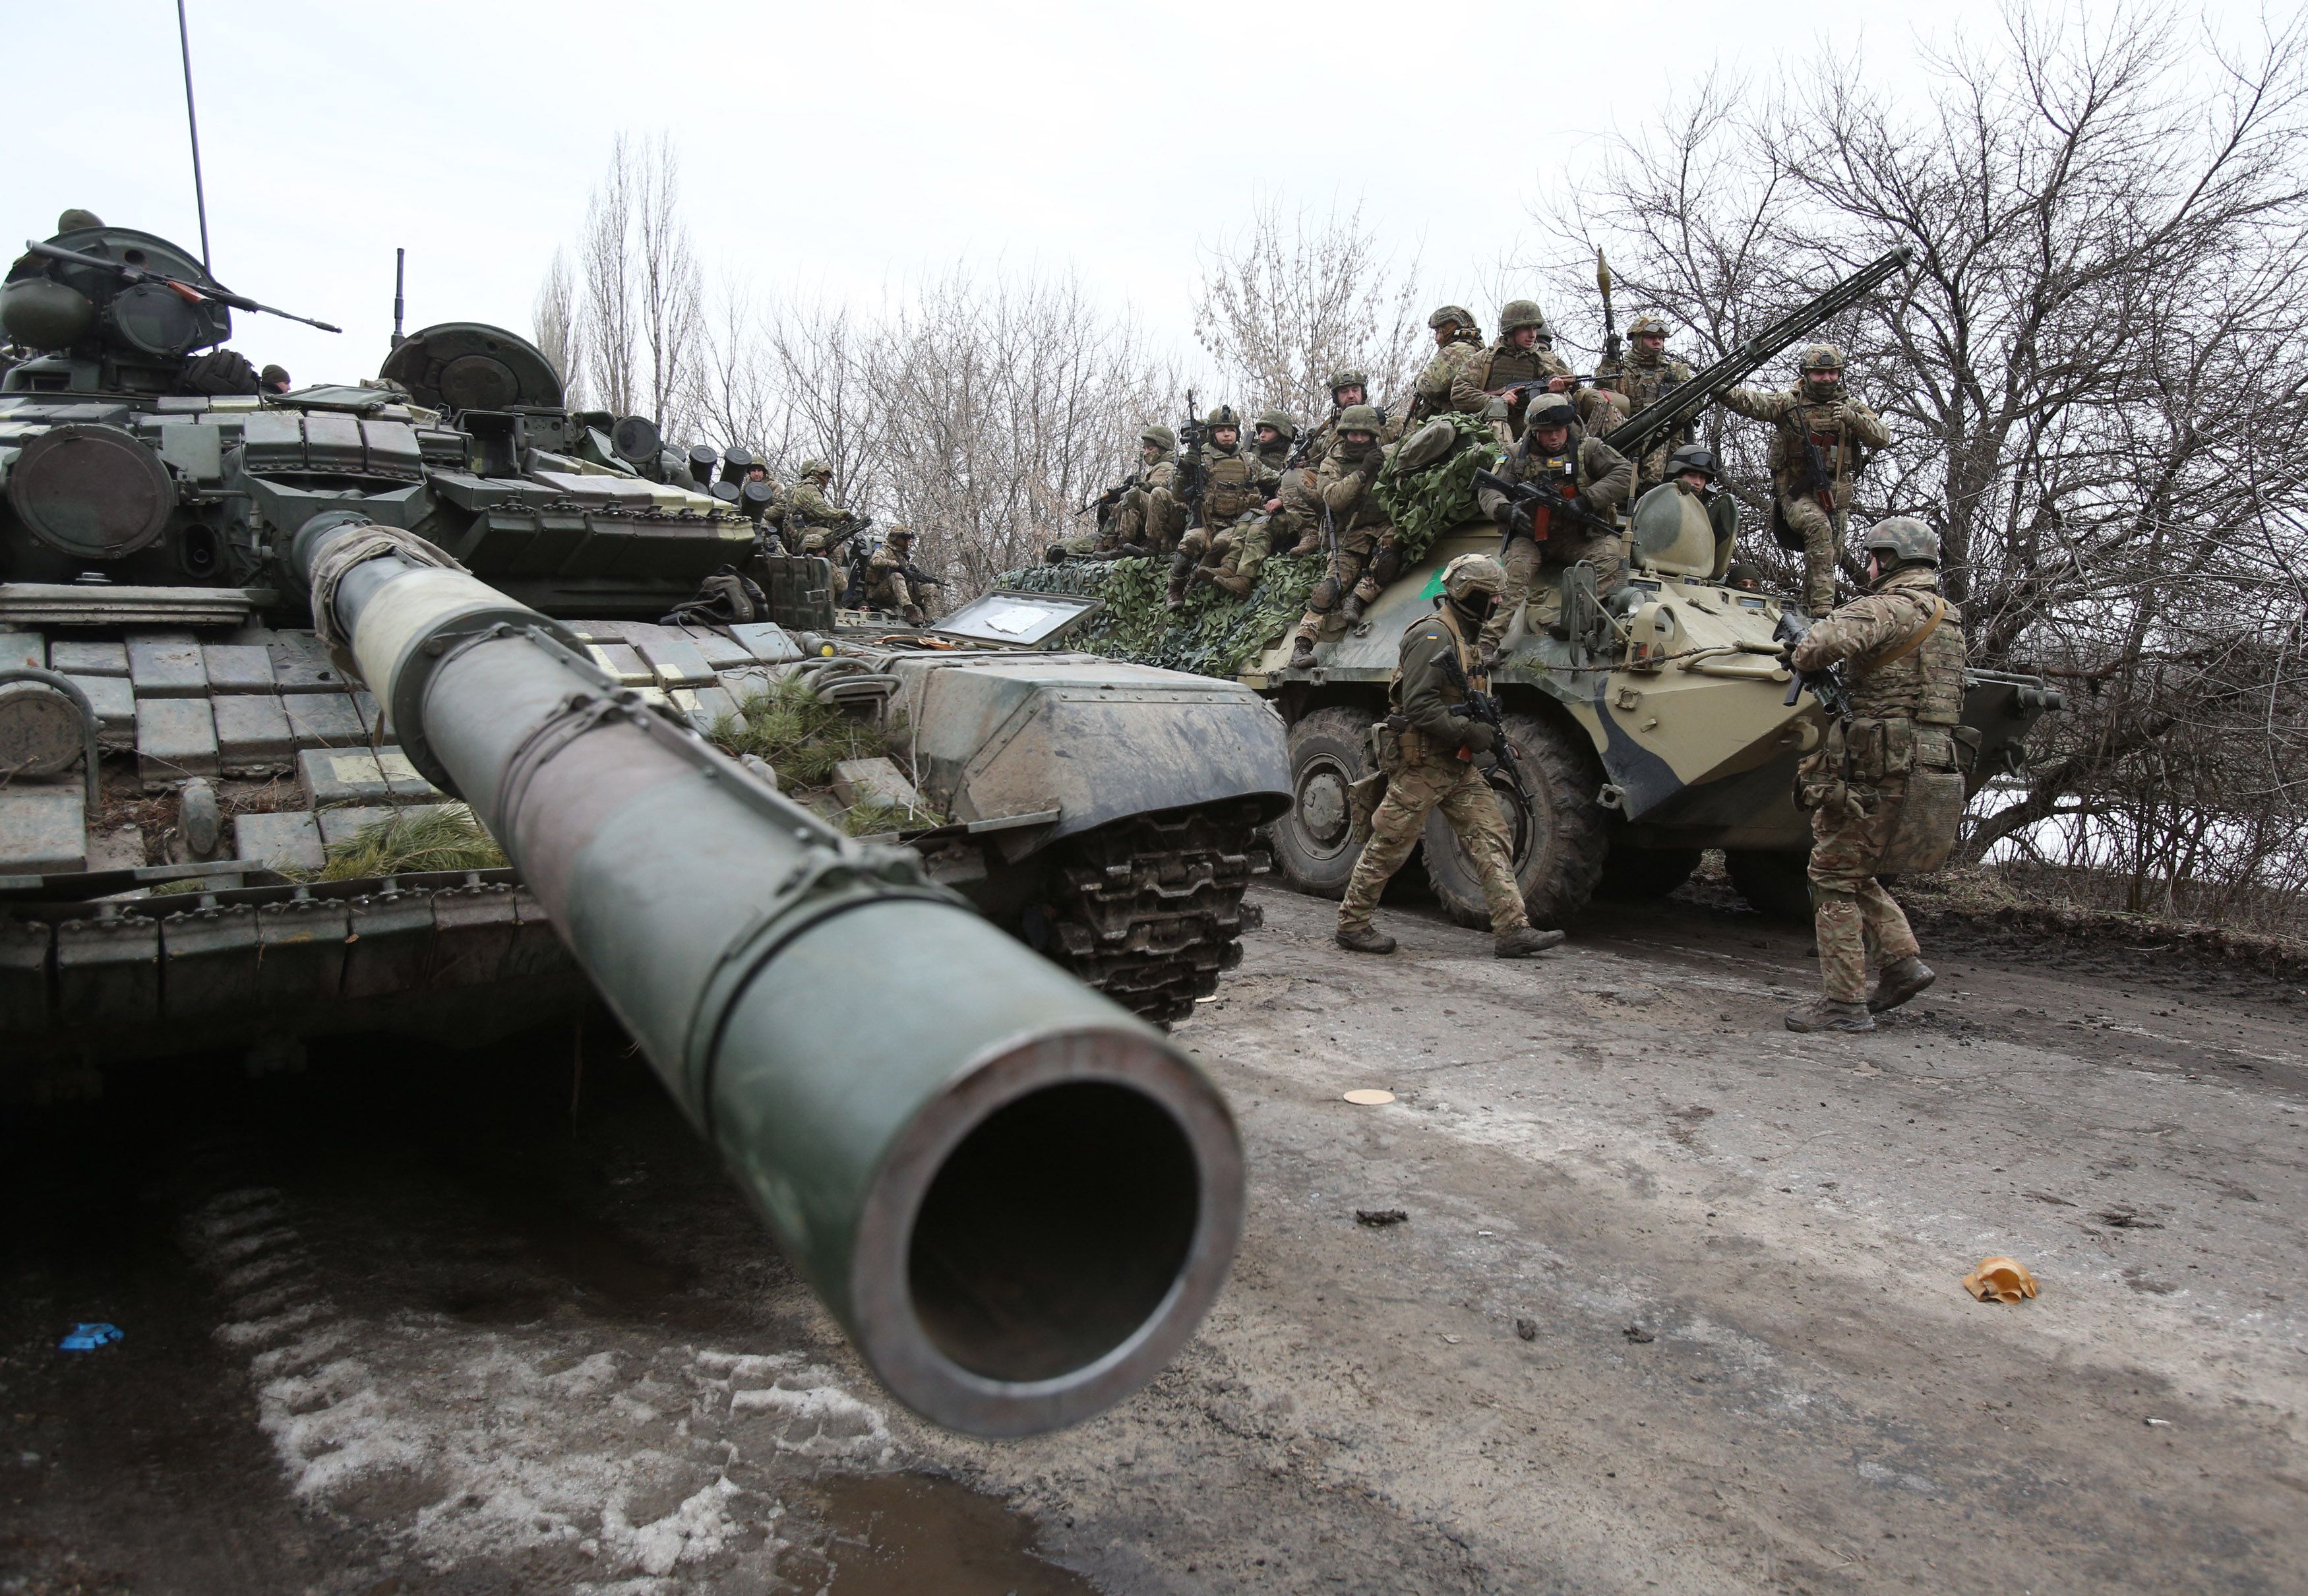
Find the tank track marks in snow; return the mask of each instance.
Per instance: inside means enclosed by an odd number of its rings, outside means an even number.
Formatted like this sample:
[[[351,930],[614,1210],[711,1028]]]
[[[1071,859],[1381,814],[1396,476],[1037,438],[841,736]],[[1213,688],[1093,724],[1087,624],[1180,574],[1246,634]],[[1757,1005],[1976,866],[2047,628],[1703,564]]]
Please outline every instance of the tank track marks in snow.
[[[1253,874],[1253,837],[1261,815],[1255,804],[1241,804],[1134,817],[1099,828],[1064,843],[1055,882],[1050,951],[1077,977],[1152,1022],[1168,1024],[1191,1014],[1196,999],[1215,993],[1220,974],[1242,962],[1241,935],[1261,923],[1261,910],[1242,902]]]

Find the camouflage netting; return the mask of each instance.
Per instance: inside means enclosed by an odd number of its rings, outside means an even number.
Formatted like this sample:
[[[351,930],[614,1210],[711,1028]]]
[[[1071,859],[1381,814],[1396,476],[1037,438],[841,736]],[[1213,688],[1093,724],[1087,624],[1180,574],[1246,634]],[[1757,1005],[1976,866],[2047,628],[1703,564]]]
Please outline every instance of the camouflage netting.
[[[1485,519],[1473,487],[1473,473],[1478,469],[1496,469],[1497,445],[1487,423],[1476,417],[1453,413],[1450,418],[1460,436],[1445,456],[1420,470],[1397,475],[1395,459],[1391,456],[1375,482],[1373,494],[1394,522],[1406,565],[1421,558],[1437,537],[1467,522]]]
[[[1103,606],[1082,632],[1067,640],[1067,646],[1138,663],[1221,677],[1232,677],[1287,634],[1305,612],[1307,596],[1326,565],[1323,555],[1269,558],[1250,594],[1238,600],[1212,586],[1195,585],[1178,612],[1165,608],[1169,561],[1143,558],[1034,566],[1001,574],[993,585],[1012,591],[1062,593],[1101,599]]]

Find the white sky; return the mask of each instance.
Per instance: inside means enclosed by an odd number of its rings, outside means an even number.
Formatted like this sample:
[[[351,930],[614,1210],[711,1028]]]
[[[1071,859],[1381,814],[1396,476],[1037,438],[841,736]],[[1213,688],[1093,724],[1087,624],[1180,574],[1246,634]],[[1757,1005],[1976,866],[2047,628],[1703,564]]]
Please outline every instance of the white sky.
[[[1918,42],[2002,36],[1994,0],[1874,0],[1836,23],[1787,0],[1707,5],[1665,4],[1127,7],[1112,4],[656,4],[190,0],[192,42],[215,274],[234,291],[344,326],[338,338],[271,318],[237,315],[235,346],[257,362],[280,359],[303,382],[370,375],[387,347],[394,246],[409,249],[408,325],[477,319],[529,332],[533,294],[555,246],[573,240],[615,132],[670,133],[684,157],[685,204],[710,281],[725,270],[870,301],[907,273],[954,262],[1073,266],[1101,296],[1133,306],[1154,335],[1186,353],[1201,246],[1239,229],[1261,192],[1316,209],[1355,203],[1405,254],[1419,251],[1436,297],[1467,300],[1488,321],[1490,270],[1512,246],[1535,194],[1715,63],[1760,77],[1863,45],[1875,82],[1913,82]],[[172,0],[115,0],[106,6],[0,0],[17,157],[8,164],[6,241],[47,236],[67,204],[198,247]],[[1583,331],[1594,306],[1548,306]],[[2219,11],[2244,22],[2249,0],[2220,0]]]

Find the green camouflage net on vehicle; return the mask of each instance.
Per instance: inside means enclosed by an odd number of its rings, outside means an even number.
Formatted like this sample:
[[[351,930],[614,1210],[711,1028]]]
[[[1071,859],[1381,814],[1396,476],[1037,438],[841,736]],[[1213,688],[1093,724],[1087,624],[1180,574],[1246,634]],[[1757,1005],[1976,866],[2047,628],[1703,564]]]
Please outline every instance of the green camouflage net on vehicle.
[[[1270,557],[1250,593],[1238,600],[1212,586],[1196,584],[1177,612],[1165,608],[1169,561],[1144,558],[1043,565],[1004,573],[993,585],[1012,591],[1098,598],[1102,606],[1082,632],[1066,641],[1070,647],[1129,661],[1218,677],[1232,677],[1283,637],[1303,615],[1308,595],[1327,565],[1324,555]]]
[[[1467,522],[1485,519],[1472,484],[1477,469],[1495,469],[1496,443],[1487,423],[1473,416],[1453,413],[1449,418],[1460,436],[1449,453],[1418,470],[1397,474],[1394,457],[1390,456],[1373,487],[1374,496],[1393,522],[1406,566],[1422,557],[1436,538]]]

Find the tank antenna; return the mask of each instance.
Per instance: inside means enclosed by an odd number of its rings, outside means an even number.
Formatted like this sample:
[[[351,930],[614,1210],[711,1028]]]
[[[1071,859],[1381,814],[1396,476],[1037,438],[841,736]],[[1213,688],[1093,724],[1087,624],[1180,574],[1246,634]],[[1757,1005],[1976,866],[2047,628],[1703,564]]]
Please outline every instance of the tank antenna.
[[[181,52],[184,70],[188,125],[202,246],[202,261],[204,271],[211,268],[209,238],[202,185],[192,74],[189,57],[189,44],[185,0],[177,0]]]
[[[405,266],[405,247],[396,247],[395,290],[393,299],[393,324],[390,347],[397,349],[405,341],[402,330],[404,309],[403,288]]]

